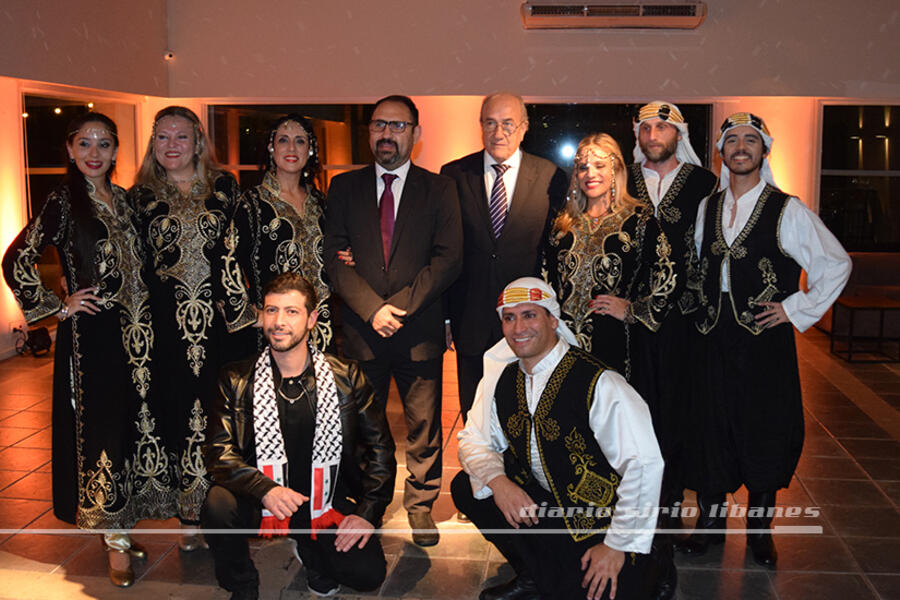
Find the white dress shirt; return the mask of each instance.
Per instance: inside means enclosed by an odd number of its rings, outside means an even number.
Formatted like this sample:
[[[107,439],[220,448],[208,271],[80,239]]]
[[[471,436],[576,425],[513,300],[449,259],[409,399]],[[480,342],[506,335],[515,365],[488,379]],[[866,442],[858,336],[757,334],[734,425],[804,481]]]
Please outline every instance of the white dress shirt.
[[[783,300],[781,304],[790,322],[802,333],[819,320],[840,294],[848,280],[852,266],[851,259],[839,242],[816,214],[795,197],[790,197],[782,215],[779,230],[781,245],[785,252],[806,271],[808,291],[799,290]],[[726,191],[722,213],[722,230],[725,241],[730,246],[746,225],[766,184],[762,178],[756,186],[735,200],[730,187]],[[703,237],[707,198],[700,202],[695,228],[695,243],[699,254]],[[728,268],[726,259],[722,262],[721,291],[729,291]],[[732,211],[737,202],[737,208],[734,224],[730,224]]]
[[[407,160],[404,164],[392,171],[388,171],[378,163],[375,163],[376,181],[376,200],[379,207],[382,195],[384,191],[385,185],[382,175],[386,173],[397,175],[397,178],[393,180],[391,187],[394,198],[394,217],[396,218],[404,187],[412,161]]]
[[[507,194],[507,215],[509,211],[514,193],[522,156],[522,152],[519,148],[509,159],[498,164],[505,164],[510,166],[503,175],[503,180]],[[497,163],[490,155],[487,151],[483,151],[484,173],[484,179],[486,195],[489,202],[496,177],[496,171],[492,165]]]
[[[590,427],[608,463],[621,477],[617,492],[616,508],[604,542],[609,547],[626,552],[649,553],[657,517],[653,508],[658,506],[664,464],[655,435],[647,405],[620,374],[607,369],[600,377],[595,387],[593,403],[589,413]],[[499,420],[493,395],[484,393],[482,380],[476,392],[473,409],[469,412],[466,427],[458,434],[460,463],[473,481],[484,482],[484,487],[474,492],[476,498],[483,499],[493,495],[487,483],[505,473],[503,455],[508,445]],[[526,397],[529,411],[533,416],[548,379],[571,346],[560,338],[556,345],[534,368],[531,374],[526,373]],[[550,490],[538,451],[535,432],[532,428],[530,453],[532,473],[543,488]],[[483,423],[483,402],[491,402],[490,424]]]
[[[642,172],[647,190],[654,207],[656,209],[669,190],[674,180],[685,163],[679,161],[676,168],[673,169],[661,178],[658,172],[645,166],[646,161],[641,166]]]

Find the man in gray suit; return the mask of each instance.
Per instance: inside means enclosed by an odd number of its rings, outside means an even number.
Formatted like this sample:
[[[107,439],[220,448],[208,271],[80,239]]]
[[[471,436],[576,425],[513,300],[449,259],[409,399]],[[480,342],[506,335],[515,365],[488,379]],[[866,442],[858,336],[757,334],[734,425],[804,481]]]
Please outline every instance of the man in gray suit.
[[[502,338],[500,324],[495,315],[496,300],[508,282],[523,276],[540,276],[542,252],[552,219],[565,202],[567,179],[563,171],[547,160],[521,151],[520,146],[530,123],[522,97],[507,93],[497,93],[485,97],[482,104],[480,120],[484,150],[461,158],[443,166],[440,173],[456,180],[463,226],[463,271],[448,293],[448,307],[453,340],[456,349],[460,406],[464,421],[473,401],[476,387],[482,376],[482,358],[485,351]]]

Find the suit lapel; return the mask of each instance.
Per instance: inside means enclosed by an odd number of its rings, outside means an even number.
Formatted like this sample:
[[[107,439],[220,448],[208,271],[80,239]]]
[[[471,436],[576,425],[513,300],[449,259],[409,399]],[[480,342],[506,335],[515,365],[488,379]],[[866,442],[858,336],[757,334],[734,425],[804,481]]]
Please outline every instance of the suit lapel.
[[[357,171],[358,175],[355,187],[355,201],[353,205],[353,209],[362,221],[361,225],[362,231],[369,231],[362,239],[371,240],[373,244],[372,250],[377,250],[378,254],[383,256],[381,238],[380,219],[374,166],[371,165]],[[361,252],[366,250],[360,247]]]
[[[509,212],[504,227],[513,226],[517,223],[522,223],[529,222],[528,214],[531,209],[531,193],[537,174],[531,163],[531,156],[523,152],[519,168],[514,192]],[[503,236],[503,231],[501,231],[501,240]]]
[[[467,197],[472,199],[475,204],[475,209],[480,216],[483,226],[485,234],[493,241],[493,233],[488,205],[488,200],[484,182],[484,150],[482,152],[475,154],[473,159],[466,168],[466,181],[469,188],[469,193]]]
[[[412,219],[419,199],[424,196],[424,185],[419,168],[414,165],[411,165],[407,176],[407,180],[404,185],[395,221],[390,253],[392,261],[397,248],[401,233],[409,220]]]

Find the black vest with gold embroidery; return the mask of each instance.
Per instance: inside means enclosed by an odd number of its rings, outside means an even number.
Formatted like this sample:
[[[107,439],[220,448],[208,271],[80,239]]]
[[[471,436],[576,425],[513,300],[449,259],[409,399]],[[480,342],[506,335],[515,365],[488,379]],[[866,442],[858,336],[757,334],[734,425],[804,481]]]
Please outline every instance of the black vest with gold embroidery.
[[[763,331],[754,318],[763,308],[758,303],[768,301],[779,302],[798,290],[801,267],[782,249],[779,230],[782,216],[790,196],[767,184],[763,190],[746,225],[730,246],[726,244],[722,230],[722,215],[726,190],[721,191],[709,199],[706,210],[700,256],[700,268],[703,278],[701,293],[702,308],[698,314],[697,327],[704,335],[716,326],[723,310],[732,309],[735,321],[755,336]],[[727,260],[730,306],[722,307],[721,281],[722,263]]]
[[[508,365],[498,381],[495,393],[499,420],[509,445],[506,458],[506,475],[521,486],[532,480],[530,444],[531,435],[535,434],[543,471],[559,508],[563,510],[566,527],[575,541],[581,541],[606,530],[609,526],[620,477],[605,458],[590,428],[589,415],[597,382],[605,368],[595,357],[573,346],[563,357],[552,373],[532,417],[528,409],[525,391],[525,377],[517,362]]]
[[[656,208],[656,217],[671,246],[671,258],[675,263],[675,271],[680,281],[676,293],[669,295],[669,303],[676,304],[681,314],[694,313],[699,306],[698,297],[699,280],[693,235],[697,211],[701,201],[715,192],[718,180],[715,174],[704,168],[685,162]],[[652,202],[644,180],[641,163],[632,163],[628,168],[628,178],[627,187],[629,194],[652,207]]]

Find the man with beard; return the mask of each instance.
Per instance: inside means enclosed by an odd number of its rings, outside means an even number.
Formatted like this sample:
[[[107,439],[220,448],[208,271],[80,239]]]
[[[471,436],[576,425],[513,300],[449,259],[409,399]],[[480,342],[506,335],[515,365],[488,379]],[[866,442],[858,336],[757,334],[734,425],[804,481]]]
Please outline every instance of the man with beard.
[[[264,536],[291,534],[307,572],[309,590],[317,595],[334,595],[341,583],[361,591],[377,589],[385,579],[386,563],[380,540],[373,533],[391,500],[396,471],[395,450],[382,406],[374,401],[373,390],[357,365],[320,352],[307,342],[316,320],[316,292],[310,283],[295,273],[284,273],[267,284],[263,292],[262,330],[269,345],[258,357],[230,364],[222,370],[208,429],[205,457],[213,483],[203,508],[202,519],[205,529],[257,530]],[[206,537],[214,558],[217,581],[237,599],[258,598],[258,573],[250,557],[245,531],[232,534],[210,533]]]
[[[342,350],[348,357],[358,360],[374,388],[378,404],[385,407],[392,375],[403,402],[407,427],[406,465],[409,472],[405,485],[404,502],[413,531],[413,541],[420,545],[435,545],[439,537],[430,513],[441,486],[441,388],[442,358],[445,342],[442,295],[460,273],[462,236],[456,188],[451,180],[411,164],[410,155],[421,134],[416,105],[406,96],[389,96],[377,101],[369,125],[369,142],[376,164],[337,176],[331,181],[327,204],[324,249],[327,272],[336,291],[344,301]],[[352,249],[352,261],[343,261],[337,252]]]
[[[477,384],[482,375],[482,357],[485,351],[502,337],[499,321],[493,316],[493,303],[504,286],[513,279],[529,275],[540,276],[542,251],[553,218],[565,202],[567,179],[563,171],[547,160],[522,151],[520,147],[529,125],[526,107],[521,97],[507,93],[495,93],[483,98],[480,116],[480,124],[484,149],[444,165],[440,172],[454,179],[459,196],[464,235],[462,272],[448,293],[448,308],[456,353],[460,407],[464,422],[472,405]]]
[[[697,463],[689,471],[688,485],[698,491],[699,516],[697,528],[682,549],[691,554],[703,554],[711,544],[725,541],[722,532],[703,534],[705,530],[721,530],[726,526],[722,511],[726,494],[746,485],[748,492],[747,541],[756,563],[774,568],[777,556],[770,529],[778,489],[788,487],[800,455],[804,436],[803,413],[793,328],[804,331],[818,321],[844,288],[851,270],[851,259],[819,218],[801,202],[776,187],[767,158],[774,142],[762,118],[749,113],[735,113],[724,122],[716,145],[722,157],[721,190],[700,204],[696,220],[695,238],[702,276],[696,326],[704,336],[703,359],[696,374],[704,388],[693,416]],[[800,269],[806,270],[808,292],[799,288]]]
[[[648,403],[665,464],[661,506],[672,508],[682,499],[683,481],[682,473],[684,436],[688,425],[684,418],[691,393],[689,373],[693,365],[697,334],[688,315],[696,310],[696,260],[693,242],[694,219],[699,203],[716,190],[717,177],[703,166],[690,143],[688,127],[678,107],[672,103],[656,101],[642,107],[634,124],[636,143],[633,151],[635,162],[628,167],[628,192],[651,208],[671,247],[670,258],[674,264],[675,288],[669,295],[669,308],[658,331],[653,332],[645,328],[631,329],[633,382],[641,382],[637,390]],[[654,542],[654,555],[658,569],[658,583],[655,598],[661,600],[672,598],[676,592],[677,579],[670,536],[658,534]],[[660,514],[659,528],[669,529],[678,525],[666,512]]]

